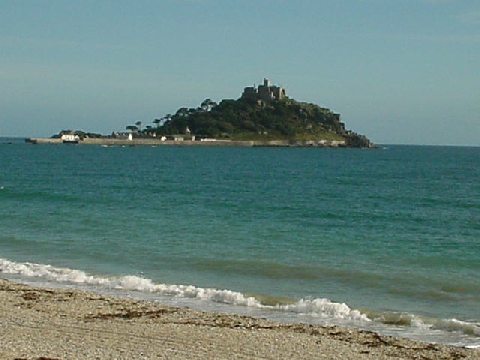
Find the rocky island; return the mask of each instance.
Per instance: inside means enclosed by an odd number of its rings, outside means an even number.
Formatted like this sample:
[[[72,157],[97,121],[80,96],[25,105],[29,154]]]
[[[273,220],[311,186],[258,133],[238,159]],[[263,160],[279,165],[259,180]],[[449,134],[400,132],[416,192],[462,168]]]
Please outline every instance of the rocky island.
[[[107,145],[122,144],[139,145],[144,144],[209,145],[260,146],[300,146],[369,148],[374,146],[368,138],[346,129],[338,114],[314,104],[297,101],[288,97],[283,86],[272,85],[268,79],[264,79],[263,85],[246,87],[238,100],[225,99],[218,103],[206,98],[197,108],[179,108],[175,114],[167,114],[162,118],[153,120],[153,126],[148,125],[143,128],[140,121],[125,127],[128,132],[116,133],[106,136],[78,131],[63,131],[49,139],[30,138],[26,140],[34,143],[57,142],[70,142],[88,144],[103,144]]]

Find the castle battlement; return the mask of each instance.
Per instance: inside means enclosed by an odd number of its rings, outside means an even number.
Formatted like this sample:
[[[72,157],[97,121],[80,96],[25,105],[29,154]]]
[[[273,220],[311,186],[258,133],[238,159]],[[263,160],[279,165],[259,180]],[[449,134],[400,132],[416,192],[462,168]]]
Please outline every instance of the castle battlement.
[[[271,85],[270,80],[265,78],[263,85],[248,87],[244,88],[243,95],[242,93],[242,98],[254,99],[259,100],[278,100],[282,99],[286,96],[286,92],[284,88],[280,86]]]

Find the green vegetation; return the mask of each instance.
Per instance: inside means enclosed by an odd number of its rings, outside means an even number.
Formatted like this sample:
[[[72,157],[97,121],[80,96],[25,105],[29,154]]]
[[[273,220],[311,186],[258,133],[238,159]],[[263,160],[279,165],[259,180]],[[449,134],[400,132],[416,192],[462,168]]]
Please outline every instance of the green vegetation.
[[[205,138],[212,138],[220,140],[251,141],[285,141],[303,143],[311,142],[315,143],[334,142],[344,143],[348,147],[372,147],[372,143],[364,136],[345,129],[345,125],[340,120],[340,115],[314,104],[296,101],[287,97],[279,99],[275,98],[269,99],[243,96],[236,100],[229,99],[223,100],[218,104],[210,99],[206,99],[196,108],[179,108],[175,114],[169,114],[153,120],[154,126],[148,125],[142,127],[142,122],[138,120],[125,128],[130,134],[124,132],[116,133],[107,136],[79,131],[64,130],[53,136],[59,138],[64,134],[75,134],[82,140],[86,138],[125,138],[130,135],[136,138],[150,138],[167,139],[173,136],[186,135],[183,137],[194,136],[196,141]]]
[[[157,136],[164,136],[190,133],[200,137],[235,140],[292,140],[296,141],[315,140],[345,140],[348,146],[362,147],[370,146],[370,142],[366,138],[345,130],[345,126],[340,120],[340,115],[318,105],[301,102],[286,98],[279,100],[261,100],[241,98],[237,100],[223,100],[218,104],[208,99],[202,102],[199,108],[181,108],[173,115],[168,115],[161,119],[154,119],[156,127],[143,130],[143,132],[155,132]]]

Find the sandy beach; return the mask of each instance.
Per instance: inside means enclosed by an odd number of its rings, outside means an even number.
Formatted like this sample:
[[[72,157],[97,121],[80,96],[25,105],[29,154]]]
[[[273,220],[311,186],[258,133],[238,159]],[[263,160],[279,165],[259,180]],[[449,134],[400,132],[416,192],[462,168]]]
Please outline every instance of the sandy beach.
[[[161,305],[153,302],[122,298],[75,290],[37,288],[0,279],[0,359],[232,359],[433,359],[480,359],[480,351],[449,346],[416,342],[405,339],[383,336],[367,331],[337,327],[300,324],[285,324],[239,315],[212,313]]]

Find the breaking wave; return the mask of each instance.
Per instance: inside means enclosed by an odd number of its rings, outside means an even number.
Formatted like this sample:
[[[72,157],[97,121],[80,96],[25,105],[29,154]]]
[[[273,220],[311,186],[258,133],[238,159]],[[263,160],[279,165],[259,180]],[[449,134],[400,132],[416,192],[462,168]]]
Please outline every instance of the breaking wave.
[[[367,316],[343,303],[338,303],[325,299],[300,300],[291,304],[283,305],[278,304],[272,305],[263,304],[256,296],[248,296],[239,292],[229,290],[197,287],[193,285],[159,284],[154,282],[150,279],[130,275],[115,277],[105,277],[90,275],[83,271],[66,268],[61,268],[43,264],[13,262],[5,259],[0,259],[0,271],[5,274],[16,275],[23,277],[35,278],[50,282],[86,286],[95,286],[108,289],[131,291],[137,291],[145,293],[151,293],[176,298],[187,298],[226,304],[231,305],[282,311],[300,314],[311,315],[326,318],[333,318],[357,321],[369,321]]]
[[[480,337],[480,324],[454,319],[433,319],[406,313],[363,311],[350,308],[347,304],[334,302],[328,299],[303,299],[286,304],[272,303],[267,304],[261,301],[262,296],[249,296],[235,291],[210,288],[203,288],[192,285],[181,285],[156,283],[150,279],[132,275],[112,277],[106,277],[90,275],[83,271],[73,269],[56,267],[49,265],[25,262],[23,263],[0,259],[0,272],[6,275],[17,276],[24,280],[29,279],[36,279],[44,283],[51,283],[82,287],[91,287],[97,290],[118,290],[130,292],[138,292],[176,299],[190,299],[278,312],[310,316],[316,319],[331,321],[336,319],[343,320],[359,325],[372,323],[411,328],[424,331],[440,331],[449,333],[453,332],[476,338]]]

